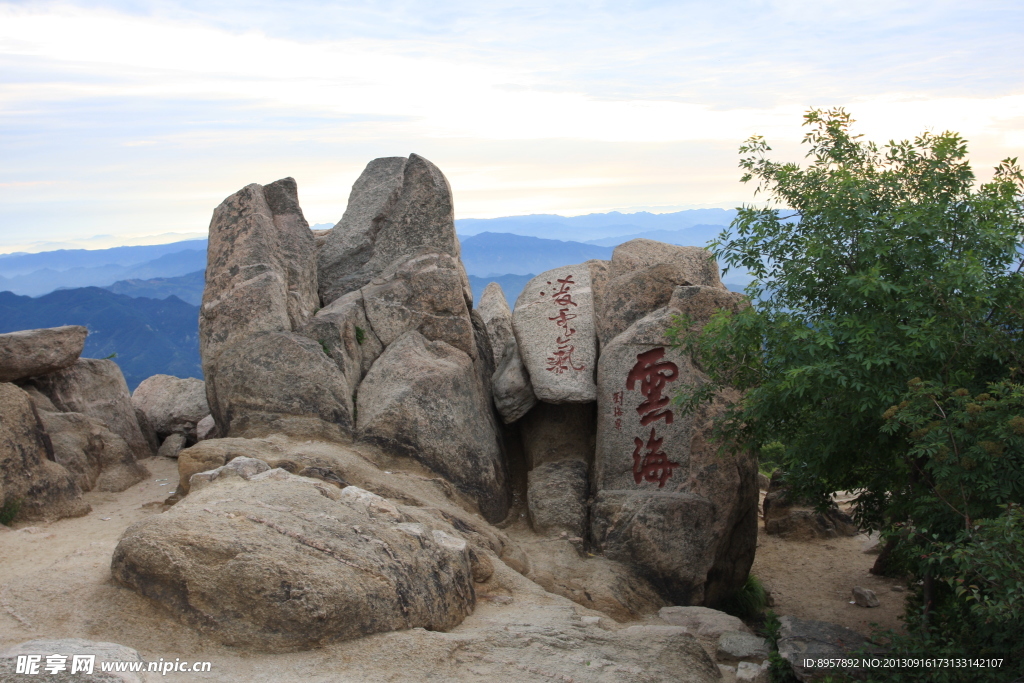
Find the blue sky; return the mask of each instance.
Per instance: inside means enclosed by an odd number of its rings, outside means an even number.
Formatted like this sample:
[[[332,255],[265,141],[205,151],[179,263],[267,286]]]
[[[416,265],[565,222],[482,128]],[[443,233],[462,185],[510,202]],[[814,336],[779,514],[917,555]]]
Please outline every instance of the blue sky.
[[[665,211],[702,206],[730,207],[751,200],[750,188],[738,183],[737,146],[753,133],[766,136],[780,159],[800,160],[801,114],[809,107],[847,106],[864,134],[879,141],[952,128],[969,139],[973,163],[983,179],[999,159],[1024,153],[1024,2],[730,2],[424,2],[298,2],[0,2],[0,251],[22,250],[39,241],[97,245],[159,241],[205,231],[214,206],[244,184],[294,176],[310,223],[335,222],[342,214],[352,182],[369,159],[418,152],[438,164],[452,183],[458,218],[549,212],[576,214],[616,209]]]

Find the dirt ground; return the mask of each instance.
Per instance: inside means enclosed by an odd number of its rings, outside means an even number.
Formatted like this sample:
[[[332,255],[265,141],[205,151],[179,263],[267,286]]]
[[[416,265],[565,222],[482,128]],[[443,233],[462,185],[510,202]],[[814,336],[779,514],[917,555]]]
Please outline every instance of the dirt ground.
[[[83,517],[50,523],[16,524],[14,530],[0,527],[0,650],[31,639],[74,637],[120,643],[139,650],[147,660],[182,658],[214,662],[213,675],[168,676],[159,680],[275,681],[280,680],[409,680],[387,651],[402,642],[417,653],[441,647],[439,639],[413,633],[396,641],[376,636],[314,651],[284,655],[253,656],[216,645],[171,618],[154,605],[114,583],[108,566],[119,537],[130,524],[162,511],[162,501],[176,487],[176,461],[155,457],[143,462],[153,476],[122,493],[86,493],[93,512]],[[828,620],[868,634],[872,622],[885,627],[898,627],[905,592],[892,591],[900,582],[867,573],[876,556],[862,552],[871,541],[865,535],[809,542],[791,542],[761,533],[753,571],[773,592],[776,614]],[[458,630],[490,629],[525,618],[528,612],[517,613],[517,607],[484,599],[479,602],[475,613]],[[869,610],[849,603],[854,585],[875,590],[882,606]],[[338,657],[363,674],[350,679],[336,677]],[[537,590],[538,595],[528,598],[534,606],[555,597]],[[484,672],[479,680],[506,680],[506,676]],[[282,678],[281,667],[294,673]]]

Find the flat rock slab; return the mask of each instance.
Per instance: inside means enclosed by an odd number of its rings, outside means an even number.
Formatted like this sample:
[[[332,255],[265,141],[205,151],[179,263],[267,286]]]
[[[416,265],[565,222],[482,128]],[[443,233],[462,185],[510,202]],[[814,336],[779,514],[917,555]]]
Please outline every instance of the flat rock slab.
[[[175,616],[221,643],[271,651],[303,649],[377,633],[418,627],[446,631],[459,624],[473,609],[475,597],[467,542],[418,522],[387,500],[356,487],[341,489],[320,481],[272,470],[248,479],[222,477],[193,492],[167,512],[128,527],[115,549],[110,570],[117,581],[166,607]]]
[[[521,355],[537,399],[551,403],[585,403],[595,401],[597,388],[594,378],[597,355],[594,316],[594,306],[589,267],[585,263],[547,271],[531,280],[520,295],[513,312],[513,327]]]
[[[69,366],[75,362],[81,355],[88,332],[87,328],[75,325],[22,331],[0,334],[0,382],[12,382],[52,372]]]

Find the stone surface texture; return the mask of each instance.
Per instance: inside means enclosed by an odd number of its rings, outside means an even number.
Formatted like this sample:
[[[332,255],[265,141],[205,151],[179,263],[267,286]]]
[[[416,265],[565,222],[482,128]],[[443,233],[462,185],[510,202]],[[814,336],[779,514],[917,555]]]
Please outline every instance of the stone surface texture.
[[[670,624],[686,628],[688,632],[698,635],[711,637],[717,639],[727,632],[751,633],[750,629],[738,618],[720,611],[700,606],[668,606],[660,609],[659,616],[665,621]]]
[[[88,332],[86,327],[74,325],[59,327],[28,330],[0,334],[0,382],[13,382],[56,371],[73,364],[81,355]]]
[[[513,313],[513,327],[521,356],[538,399],[550,403],[585,403],[594,401],[596,396],[595,369],[597,350],[594,322],[594,309],[589,267],[584,263],[554,269],[537,276],[528,283],[518,298]]]
[[[41,423],[35,407],[27,393],[11,383],[0,383],[0,478],[5,501],[20,501],[20,508],[15,521],[50,520],[87,514],[91,508],[82,498],[82,492],[73,475],[66,469],[54,461],[53,446]]]
[[[0,652],[0,681],[26,681],[41,677],[45,680],[60,683],[151,683],[160,679],[160,675],[148,672],[101,672],[101,662],[145,662],[139,652],[129,647],[115,643],[93,641],[74,638],[60,639],[41,639],[24,642]],[[17,674],[17,659],[19,655],[41,655],[39,674]],[[81,672],[71,673],[74,655],[93,655],[95,658],[91,675]],[[54,672],[46,670],[47,657],[56,653],[66,656],[66,669]]]
[[[575,538],[583,538],[586,534],[588,486],[588,466],[586,462],[571,459],[544,463],[528,472],[527,506],[530,522],[534,530],[542,534],[564,532]]]
[[[177,458],[182,450],[187,444],[187,440],[185,435],[181,433],[173,433],[165,439],[158,450],[157,455],[161,457],[173,458]]]
[[[487,285],[481,297],[478,309],[484,323],[494,356],[495,368],[492,377],[494,403],[505,424],[515,423],[538,402],[520,354],[512,325],[512,313],[499,283],[493,282]]]
[[[128,527],[118,544],[110,567],[117,581],[164,605],[171,613],[223,643],[277,651],[312,647],[387,631],[420,627],[432,630],[450,630],[470,614],[476,601],[466,541],[416,520],[390,501],[352,486],[341,490],[318,481],[286,474],[282,477],[222,478],[189,495],[168,512]]]
[[[387,451],[415,458],[445,478],[477,502],[484,517],[493,523],[504,519],[510,504],[507,470],[489,397],[474,369],[473,361],[462,351],[442,341],[428,341],[419,332],[411,331],[389,346],[375,363],[361,385],[357,396],[358,410],[357,438],[381,447]]]
[[[783,615],[780,619],[780,628],[777,642],[779,654],[789,662],[797,679],[804,683],[819,680],[829,671],[819,668],[807,667],[803,665],[805,659],[839,659],[848,658],[855,651],[865,647],[869,653],[879,650],[872,647],[865,637],[855,631],[832,623]],[[846,673],[855,673],[853,669]]]
[[[134,407],[144,413],[149,424],[161,440],[173,433],[185,434],[193,444],[196,440],[196,426],[201,419],[210,414],[206,396],[205,384],[202,380],[194,378],[179,378],[168,375],[159,374],[147,378],[136,388],[131,397]]]
[[[149,471],[136,460],[129,445],[117,434],[108,429],[99,420],[80,413],[40,412],[39,416],[53,447],[55,461],[72,474],[82,491],[120,492],[149,477]]]
[[[461,250],[455,233],[453,202],[448,181],[437,167],[419,155],[413,154],[407,159],[399,157],[382,158],[371,161],[353,186],[346,210],[341,220],[327,235],[318,255],[321,300],[327,305],[343,295],[361,288],[397,260],[409,257],[422,248],[458,258]]]
[[[834,503],[823,512],[819,512],[811,506],[809,501],[794,500],[788,488],[785,484],[782,471],[776,470],[770,480],[762,506],[762,516],[767,534],[778,535],[787,540],[805,541],[817,538],[834,538],[838,536],[853,536],[860,532],[854,520]]]
[[[363,377],[383,350],[383,345],[375,333],[366,317],[363,298],[361,291],[354,291],[339,298],[320,310],[299,332],[318,342],[340,370],[349,388],[349,393],[354,395]]]
[[[682,352],[672,349],[665,333],[678,311],[667,307],[653,312],[633,324],[602,349],[598,372],[597,451],[595,465],[596,496],[591,515],[593,540],[609,557],[631,563],[678,605],[714,605],[743,583],[753,560],[757,529],[757,466],[751,454],[719,456],[715,445],[708,442],[713,417],[724,409],[724,401],[738,399],[738,394],[723,393],[691,415],[684,417],[669,401],[679,385],[699,385],[706,379]]]
[[[61,370],[30,380],[33,385],[50,400],[59,411],[82,413],[97,420],[127,442],[137,460],[152,456],[153,452],[140,427],[126,382],[118,365],[113,360],[81,359]]]

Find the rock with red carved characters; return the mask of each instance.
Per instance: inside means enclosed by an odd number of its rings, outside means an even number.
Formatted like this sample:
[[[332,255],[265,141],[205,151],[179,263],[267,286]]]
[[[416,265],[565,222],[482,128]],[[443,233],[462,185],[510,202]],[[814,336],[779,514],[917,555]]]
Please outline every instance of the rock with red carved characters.
[[[638,320],[603,349],[598,368],[598,419],[595,470],[596,497],[592,509],[592,532],[596,544],[608,557],[632,564],[676,604],[712,604],[743,583],[752,563],[757,531],[757,470],[750,454],[719,456],[715,445],[708,442],[713,417],[724,408],[724,401],[739,396],[725,393],[686,418],[670,399],[681,386],[698,386],[707,379],[682,352],[672,349],[665,334],[678,310],[665,307]]]
[[[594,379],[597,354],[590,269],[586,263],[558,268],[541,274],[530,281],[519,296],[513,314],[513,327],[523,361],[530,377],[535,395],[539,400],[551,403],[587,403],[595,400],[597,389]]]

